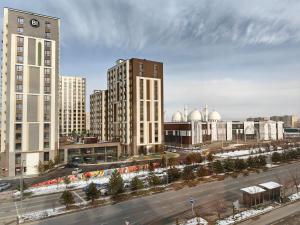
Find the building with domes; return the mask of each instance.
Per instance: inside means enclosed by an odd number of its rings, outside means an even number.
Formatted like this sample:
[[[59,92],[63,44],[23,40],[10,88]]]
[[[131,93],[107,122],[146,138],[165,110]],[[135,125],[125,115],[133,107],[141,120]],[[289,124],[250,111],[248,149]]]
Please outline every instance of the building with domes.
[[[280,121],[270,121],[272,120],[255,122],[251,121],[223,121],[220,113],[215,110],[209,111],[208,107],[206,104],[203,110],[194,109],[189,112],[185,106],[184,112],[176,111],[172,116],[172,122],[164,122],[164,136],[165,144],[170,145],[192,146],[203,143],[218,141],[229,141],[248,140],[250,139],[260,141],[275,140],[279,140],[283,139],[283,123]]]

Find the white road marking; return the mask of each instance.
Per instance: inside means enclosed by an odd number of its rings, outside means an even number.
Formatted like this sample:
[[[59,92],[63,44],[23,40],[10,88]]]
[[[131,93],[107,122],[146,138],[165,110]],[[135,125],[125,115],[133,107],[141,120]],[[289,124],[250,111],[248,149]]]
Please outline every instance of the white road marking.
[[[86,202],[76,191],[71,191],[85,204],[87,204],[87,200]]]
[[[19,218],[19,214],[17,205],[16,201],[15,203],[14,201],[17,214],[18,219]]]

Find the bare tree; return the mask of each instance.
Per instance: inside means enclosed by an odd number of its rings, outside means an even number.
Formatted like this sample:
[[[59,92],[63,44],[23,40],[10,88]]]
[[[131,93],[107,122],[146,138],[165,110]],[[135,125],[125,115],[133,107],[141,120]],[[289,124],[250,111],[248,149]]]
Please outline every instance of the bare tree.
[[[214,207],[219,219],[221,219],[221,214],[226,212],[227,211],[227,207],[226,202],[222,197],[218,198],[217,197],[216,203],[215,201]]]
[[[299,170],[297,169],[293,170],[289,170],[289,175],[294,186],[295,186],[297,194],[299,192],[300,176]]]
[[[281,200],[285,200],[287,193],[288,190],[290,186],[291,182],[289,178],[286,178],[284,179],[278,176],[278,174],[276,174],[275,177],[278,183],[282,185],[281,190],[281,195],[280,193]]]

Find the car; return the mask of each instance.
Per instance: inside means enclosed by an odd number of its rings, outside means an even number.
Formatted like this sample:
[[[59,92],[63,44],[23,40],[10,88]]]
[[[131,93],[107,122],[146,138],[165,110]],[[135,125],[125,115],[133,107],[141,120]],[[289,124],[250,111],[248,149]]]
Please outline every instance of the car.
[[[70,162],[66,164],[65,167],[66,168],[76,168],[80,165],[76,162]]]
[[[130,182],[126,181],[124,183],[124,187],[125,189],[129,189],[131,185]]]
[[[75,168],[72,172],[72,175],[75,175],[83,172],[83,170],[79,168]]]
[[[106,183],[102,184],[94,183],[96,185],[96,189],[100,192],[101,195],[108,195],[108,184]],[[82,189],[84,191],[82,192],[87,192],[89,185],[87,185]]]
[[[0,192],[5,190],[11,187],[11,184],[9,183],[0,183]]]

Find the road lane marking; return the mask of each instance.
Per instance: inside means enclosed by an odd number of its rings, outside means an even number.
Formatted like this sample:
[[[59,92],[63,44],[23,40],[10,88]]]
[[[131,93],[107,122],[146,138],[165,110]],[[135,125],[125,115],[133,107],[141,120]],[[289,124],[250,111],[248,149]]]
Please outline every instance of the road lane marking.
[[[16,202],[15,203],[14,201],[17,214],[17,217],[20,218],[19,215],[18,208]]]
[[[87,204],[87,200],[86,202],[76,191],[71,191],[85,204]]]

